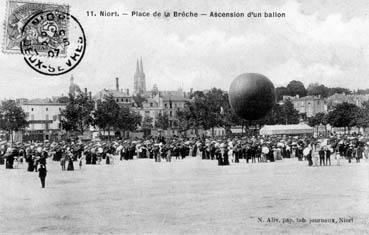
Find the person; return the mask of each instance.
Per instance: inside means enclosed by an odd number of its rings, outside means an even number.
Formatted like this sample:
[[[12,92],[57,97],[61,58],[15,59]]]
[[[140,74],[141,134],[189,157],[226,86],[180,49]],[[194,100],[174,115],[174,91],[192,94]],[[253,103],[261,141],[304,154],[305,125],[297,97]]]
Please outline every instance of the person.
[[[64,153],[60,160],[60,164],[63,172],[64,171],[66,170],[66,157]]]
[[[73,159],[72,156],[68,156],[68,164],[67,171],[74,171]]]
[[[325,151],[325,155],[326,159],[325,159],[326,161],[326,165],[328,165],[328,162],[330,166],[331,164],[331,158],[330,160],[331,153],[330,148],[326,147]]]
[[[172,153],[171,148],[172,150],[171,146],[167,146],[166,156],[166,160],[167,162],[171,162],[171,155]]]
[[[367,145],[365,145],[364,150],[364,155],[365,159],[368,159],[369,157],[369,146]]]
[[[307,160],[308,160],[308,164],[309,166],[313,166],[313,162],[312,149],[307,147],[305,151],[305,155]]]
[[[325,152],[322,146],[321,149],[320,148],[319,152],[320,166],[325,165]]]
[[[220,143],[220,148],[217,152],[218,161],[218,165],[229,165],[228,150],[225,144],[223,142],[221,145]]]
[[[360,145],[359,145],[356,150],[356,162],[359,163],[361,158],[363,158],[364,147]]]
[[[353,154],[353,147],[351,144],[350,147],[347,149],[346,154],[347,159],[348,157],[348,162],[351,163],[351,159]]]
[[[85,159],[85,155],[84,154],[82,155],[78,158],[79,167],[80,171],[82,169],[83,161],[84,157]]]
[[[42,188],[45,188],[45,181],[47,173],[46,166],[44,164],[40,164],[40,166],[38,170],[39,174],[39,176],[41,183]]]

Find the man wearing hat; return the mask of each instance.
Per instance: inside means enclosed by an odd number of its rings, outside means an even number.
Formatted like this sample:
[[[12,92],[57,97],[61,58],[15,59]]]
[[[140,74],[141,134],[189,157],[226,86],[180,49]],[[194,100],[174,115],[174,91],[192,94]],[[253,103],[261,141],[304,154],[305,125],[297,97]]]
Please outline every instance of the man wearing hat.
[[[218,165],[229,165],[228,152],[228,150],[225,144],[223,143],[221,144],[220,145],[220,149],[217,151]]]
[[[39,175],[39,176],[41,183],[42,188],[45,188],[45,181],[47,173],[46,166],[44,164],[40,164],[39,171],[38,169]]]
[[[325,167],[325,152],[322,146],[319,151],[320,166],[322,166],[322,163]]]

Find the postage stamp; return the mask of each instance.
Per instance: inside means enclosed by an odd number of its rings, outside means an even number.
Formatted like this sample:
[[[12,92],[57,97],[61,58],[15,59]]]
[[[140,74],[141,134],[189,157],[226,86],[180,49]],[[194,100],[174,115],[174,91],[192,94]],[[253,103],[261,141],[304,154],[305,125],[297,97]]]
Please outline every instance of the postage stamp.
[[[40,3],[31,1],[15,0],[8,0],[6,10],[5,28],[3,46],[2,50],[4,53],[21,54],[20,48],[20,44],[26,35],[22,34],[23,28],[30,18],[41,12],[50,11],[59,11],[69,14],[69,6],[60,4],[48,3]],[[61,22],[66,22],[62,19],[58,20],[53,20],[49,22],[45,22],[38,30],[38,32],[34,31],[37,43],[33,42],[40,55],[47,55],[48,51],[53,47],[60,50],[59,55],[61,56],[66,54],[66,46],[61,47],[59,46],[64,44],[55,40],[54,33],[60,33],[66,35],[68,34],[68,27],[64,23],[62,26]]]
[[[44,75],[54,76],[64,74],[75,68],[81,61],[84,55],[86,48],[86,37],[82,26],[74,16],[67,13],[56,10],[49,11],[43,11],[34,15],[26,21],[21,31],[21,35],[24,35],[20,43],[20,50],[24,57],[25,62],[34,70]],[[60,56],[61,50],[66,53],[64,57]],[[42,55],[46,53],[46,57]]]

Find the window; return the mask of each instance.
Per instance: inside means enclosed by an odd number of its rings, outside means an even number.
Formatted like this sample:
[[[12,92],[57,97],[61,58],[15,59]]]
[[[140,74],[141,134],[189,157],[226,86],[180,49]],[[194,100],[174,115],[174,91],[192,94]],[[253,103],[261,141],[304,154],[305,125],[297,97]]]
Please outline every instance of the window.
[[[165,108],[167,108],[167,103],[165,103]]]
[[[49,120],[49,115],[47,113],[45,116],[45,120]]]
[[[153,103],[150,103],[150,107],[153,107]]]
[[[59,106],[59,111],[61,111],[61,108]]]
[[[170,111],[170,117],[172,117],[172,111]]]
[[[126,102],[128,102],[128,99],[126,99]]]
[[[46,111],[48,111],[48,108],[46,108]]]
[[[31,107],[31,111],[34,111],[33,107],[32,109]]]

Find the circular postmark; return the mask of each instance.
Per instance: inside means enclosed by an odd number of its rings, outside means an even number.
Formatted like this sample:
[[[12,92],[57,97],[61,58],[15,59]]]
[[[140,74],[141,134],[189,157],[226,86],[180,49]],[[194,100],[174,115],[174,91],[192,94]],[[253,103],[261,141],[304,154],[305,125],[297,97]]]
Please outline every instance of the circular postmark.
[[[29,19],[25,24],[22,31],[24,37],[20,44],[20,49],[26,63],[33,69],[41,74],[53,76],[65,74],[75,68],[81,61],[84,55],[86,48],[86,39],[84,31],[81,25],[75,17],[67,13],[56,10],[44,11],[36,14]]]

